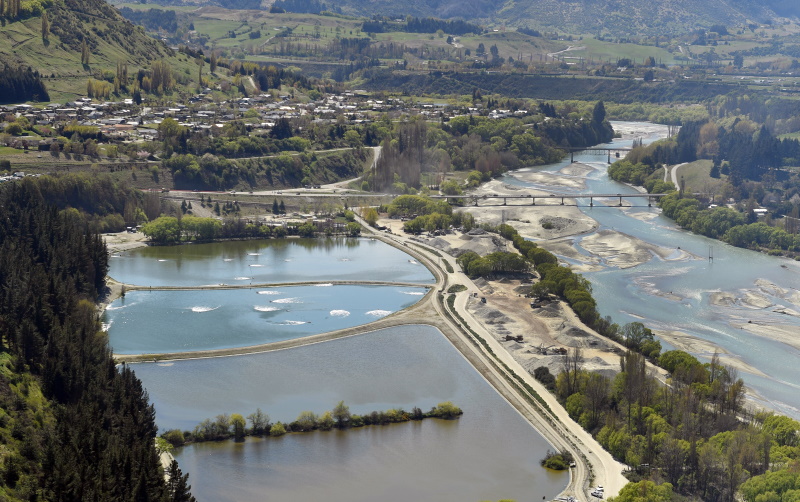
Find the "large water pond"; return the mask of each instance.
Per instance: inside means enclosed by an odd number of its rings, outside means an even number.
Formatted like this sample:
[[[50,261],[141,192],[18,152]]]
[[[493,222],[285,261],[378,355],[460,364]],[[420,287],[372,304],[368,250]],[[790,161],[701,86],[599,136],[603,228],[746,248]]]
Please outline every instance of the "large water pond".
[[[551,499],[565,487],[569,474],[546,471],[538,463],[550,446],[471,366],[436,329],[426,326],[404,326],[312,345],[268,353],[221,358],[141,364],[134,367],[155,405],[159,428],[192,429],[200,420],[222,413],[248,414],[260,407],[274,421],[293,421],[303,409],[322,413],[343,399],[353,413],[418,406],[426,410],[440,401],[451,400],[465,411],[458,421],[433,420],[336,432],[320,432],[272,439],[200,444],[181,448],[175,454],[183,470],[189,473],[194,495],[201,501],[251,501],[324,500],[333,502],[430,500],[457,501],[510,498],[521,502]]]
[[[364,238],[320,238],[316,239],[280,239],[226,242],[177,246],[162,246],[141,248],[112,255],[109,275],[120,282],[146,286],[196,286],[214,284],[245,284],[337,280],[363,280],[431,283],[435,280],[428,270],[400,250],[374,239]]]
[[[104,314],[104,321],[109,328],[110,344],[117,354],[164,353],[243,347],[292,339],[365,324],[412,305],[427,292],[427,288],[384,286],[334,285],[323,283],[315,286],[303,286],[225,290],[198,290],[184,291],[146,290],[132,291],[111,304]]]
[[[784,333],[800,335],[800,318],[779,312],[800,310],[794,299],[800,285],[800,263],[737,248],[679,229],[655,207],[649,208],[644,200],[634,203],[635,207],[621,209],[599,205],[589,207],[589,200],[579,200],[584,212],[599,222],[601,228],[619,231],[665,248],[687,251],[694,257],[678,261],[655,258],[640,266],[623,269],[603,263],[603,270],[584,274],[592,283],[599,310],[602,315],[611,315],[619,324],[640,321],[655,329],[682,331],[710,342],[730,354],[723,354],[723,361],[740,362],[758,369],[750,372],[740,371],[740,375],[765,404],[800,419],[800,372],[798,343],[786,344],[775,337],[759,336],[741,328],[749,323],[783,328]],[[635,189],[608,179],[606,158],[586,153],[575,155],[575,160],[595,168],[587,177],[587,193],[635,193]],[[770,306],[760,309],[751,304],[737,303],[724,306],[711,304],[710,298],[714,292],[730,292],[739,297],[763,298]],[[531,169],[561,176],[567,162]],[[642,136],[645,144],[664,136],[666,129]],[[533,186],[511,174],[506,181],[521,186]],[[614,140],[613,146],[630,146],[630,140]],[[710,358],[713,353],[699,352],[701,358]],[[549,188],[558,192],[569,191],[560,186]],[[583,236],[575,239],[579,251],[584,251],[579,247]],[[713,263],[708,260],[710,248],[713,254]],[[642,129],[650,129],[650,125],[642,124]]]

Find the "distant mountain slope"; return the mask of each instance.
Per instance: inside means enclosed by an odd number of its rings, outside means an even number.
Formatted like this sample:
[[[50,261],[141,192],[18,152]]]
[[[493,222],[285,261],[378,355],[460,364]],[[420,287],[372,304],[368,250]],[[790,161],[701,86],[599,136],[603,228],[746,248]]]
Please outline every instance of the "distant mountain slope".
[[[554,28],[575,33],[594,33],[609,32],[614,35],[635,34],[669,34],[685,32],[718,24],[729,26],[762,21],[776,17],[775,13],[763,3],[746,0],[668,0],[645,1],[619,0],[591,0],[579,1],[557,0],[534,0],[520,1],[508,0],[498,13],[497,17],[512,24],[524,24],[527,19],[543,28]]]
[[[800,19],[800,1],[793,0],[640,0],[410,0],[399,3],[393,0],[320,0],[328,9],[345,14],[369,17],[374,15],[458,18],[495,25],[520,26],[577,34],[590,34],[607,33],[617,36],[637,34],[664,35],[682,34],[717,24],[729,26],[763,22],[783,17]],[[230,9],[268,9],[276,0],[148,0],[163,5],[215,5]],[[111,0],[112,3],[119,3],[125,0]],[[293,2],[303,4],[303,0]]]
[[[733,25],[751,22],[761,22],[783,16],[788,17],[800,17],[800,2],[792,0],[657,0],[646,2],[630,0],[507,0],[503,2],[493,2],[486,0],[411,0],[400,4],[390,0],[337,0],[329,2],[345,13],[369,16],[376,14],[392,14],[445,17],[457,17],[513,26],[526,26],[578,33],[597,33],[604,30],[616,35],[649,33],[648,34],[682,33],[716,24]]]
[[[42,38],[42,15],[36,15],[23,19],[5,19],[5,25],[0,30],[0,63],[12,66],[30,67],[47,77],[55,76],[45,81],[49,91],[55,89],[58,97],[85,92],[88,77],[102,78],[102,71],[114,71],[118,62],[127,63],[131,69],[148,66],[150,61],[171,57],[172,51],[162,43],[146,35],[142,28],[135,26],[120,15],[116,9],[103,0],[56,0],[45,9],[50,26],[48,41]],[[88,65],[82,64],[81,51],[84,40],[90,53]]]

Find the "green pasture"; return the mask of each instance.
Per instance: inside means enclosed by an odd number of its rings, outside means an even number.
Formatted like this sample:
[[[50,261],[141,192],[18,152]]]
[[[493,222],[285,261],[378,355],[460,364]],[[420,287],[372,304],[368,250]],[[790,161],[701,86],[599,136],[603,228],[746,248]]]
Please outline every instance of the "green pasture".
[[[653,57],[658,62],[669,65],[676,62],[674,55],[665,49],[653,46],[646,46],[627,43],[615,43],[598,40],[592,37],[586,37],[581,40],[575,40],[568,43],[574,47],[583,47],[583,49],[572,50],[561,55],[565,56],[582,57],[596,61],[600,60],[607,61],[614,63],[619,59],[628,58],[635,61],[635,63],[640,64],[648,57]]]

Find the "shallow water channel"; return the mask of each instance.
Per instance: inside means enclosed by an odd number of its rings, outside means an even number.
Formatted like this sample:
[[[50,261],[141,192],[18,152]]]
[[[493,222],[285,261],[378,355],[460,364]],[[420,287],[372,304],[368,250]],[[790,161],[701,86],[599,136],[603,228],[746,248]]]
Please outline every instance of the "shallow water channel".
[[[223,413],[249,414],[259,407],[275,421],[292,421],[305,409],[321,414],[343,399],[354,414],[418,406],[424,410],[449,399],[465,411],[456,421],[432,420],[351,430],[289,435],[281,438],[198,444],[179,449],[175,454],[184,472],[189,473],[194,495],[202,501],[325,500],[331,501],[474,500],[512,498],[521,502],[553,498],[568,483],[568,474],[549,472],[538,465],[550,445],[484,380],[434,327],[404,326],[306,346],[261,354],[134,365],[156,409],[158,428],[190,430],[202,420]],[[242,346],[304,336],[364,323],[416,302],[427,289],[402,286],[329,285],[323,281],[362,280],[432,283],[431,273],[404,253],[381,242],[369,240],[302,241],[296,239],[141,249],[127,252],[111,260],[111,276],[123,282],[149,286],[262,283],[304,280],[321,281],[319,286],[263,287],[232,290],[130,291],[104,314],[113,348],[121,353],[152,352]]]

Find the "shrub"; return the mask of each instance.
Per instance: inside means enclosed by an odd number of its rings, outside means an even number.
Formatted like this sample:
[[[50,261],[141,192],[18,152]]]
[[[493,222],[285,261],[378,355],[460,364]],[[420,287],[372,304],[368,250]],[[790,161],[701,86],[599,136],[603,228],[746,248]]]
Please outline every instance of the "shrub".
[[[280,422],[276,422],[270,429],[270,433],[269,431],[270,436],[275,437],[281,436],[285,434],[287,432],[284,425]]]

